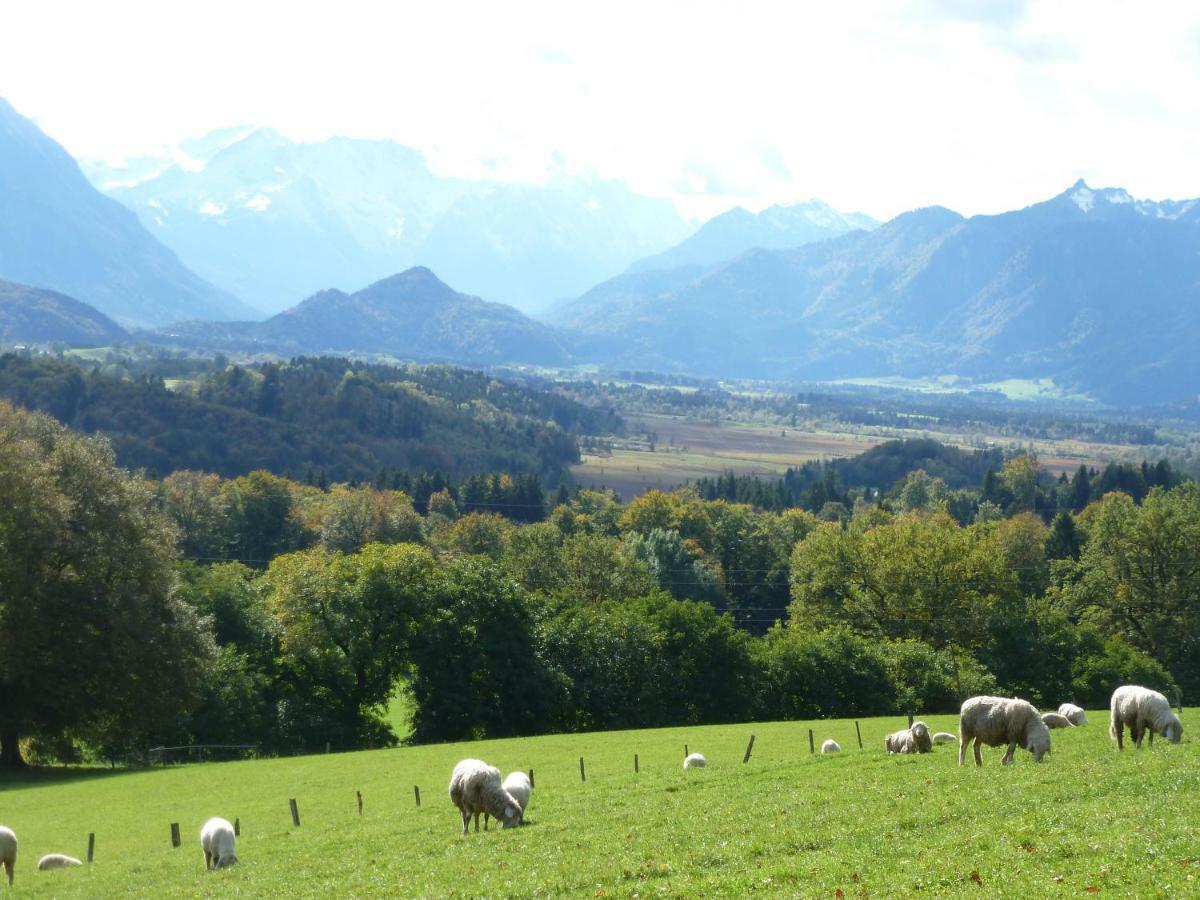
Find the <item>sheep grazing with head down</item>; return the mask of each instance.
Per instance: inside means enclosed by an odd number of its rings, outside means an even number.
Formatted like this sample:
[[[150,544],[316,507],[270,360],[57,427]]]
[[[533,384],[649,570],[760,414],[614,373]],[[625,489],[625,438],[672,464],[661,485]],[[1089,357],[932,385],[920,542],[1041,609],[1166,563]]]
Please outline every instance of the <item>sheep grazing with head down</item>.
[[[213,817],[206,821],[200,832],[200,839],[206,863],[206,869],[213,870],[224,868],[238,862],[235,850],[235,831],[233,825],[223,818]]]
[[[683,764],[683,769],[706,767],[707,763],[706,759],[701,753],[692,753],[685,757]]]
[[[1045,724],[1049,729],[1070,728],[1075,727],[1068,717],[1062,714],[1055,712],[1047,712],[1041,714]]]
[[[943,732],[939,732],[934,734],[932,739],[934,744],[937,745],[956,742],[957,738],[954,734]]]
[[[6,873],[10,887],[13,882],[14,870],[18,847],[15,833],[7,827],[0,826],[0,862]]]
[[[959,765],[963,764],[967,747],[972,741],[975,761],[978,766],[982,765],[980,747],[982,743],[992,747],[1009,745],[1001,763],[1006,765],[1012,762],[1017,746],[1021,746],[1030,751],[1037,763],[1050,751],[1051,740],[1049,730],[1038,711],[1025,700],[983,696],[969,698],[962,704],[960,715],[960,736]]]
[[[823,754],[841,752],[841,747],[834,739],[828,739],[822,743],[820,752]]]
[[[1086,712],[1078,705],[1071,703],[1064,703],[1059,706],[1057,712],[1066,717],[1071,724],[1075,726],[1080,726],[1088,724]]]
[[[885,737],[885,748],[889,754],[910,754],[931,752],[933,744],[927,725],[920,721],[916,721],[909,728],[892,733]]]
[[[521,824],[524,824],[524,817],[527,812],[533,789],[531,779],[524,771],[516,771],[511,773],[504,779],[502,786],[513,798],[520,805],[522,816]],[[487,831],[489,814],[484,812],[484,827]]]
[[[522,817],[522,806],[503,786],[499,770],[480,760],[467,758],[461,761],[454,768],[449,787],[450,798],[462,815],[463,835],[468,834],[468,825],[473,815],[475,823],[475,832],[479,832],[479,816],[484,813],[499,821],[504,829],[519,825]]]
[[[1172,712],[1170,704],[1163,694],[1141,686],[1127,685],[1118,688],[1112,695],[1110,707],[1110,736],[1116,740],[1119,751],[1123,749],[1123,729],[1128,724],[1135,747],[1140,748],[1145,735],[1149,732],[1153,743],[1153,734],[1156,733],[1174,743],[1179,743],[1184,728],[1178,717]]]
[[[37,864],[38,871],[45,871],[72,867],[81,866],[82,862],[78,859],[64,854],[56,853],[47,854],[40,858]]]

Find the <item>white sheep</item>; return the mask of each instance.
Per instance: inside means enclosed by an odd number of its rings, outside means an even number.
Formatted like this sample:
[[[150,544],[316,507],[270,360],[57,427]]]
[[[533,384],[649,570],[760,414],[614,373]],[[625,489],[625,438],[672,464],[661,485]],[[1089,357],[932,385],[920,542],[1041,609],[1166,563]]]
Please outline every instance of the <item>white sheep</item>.
[[[701,753],[691,753],[683,760],[683,768],[686,769],[697,767],[706,767],[707,763],[706,759]]]
[[[1078,705],[1071,703],[1062,703],[1058,709],[1058,713],[1064,716],[1070,721],[1072,725],[1079,726],[1088,724],[1086,712]]]
[[[233,825],[223,818],[213,817],[205,822],[200,832],[200,840],[205,857],[206,869],[217,870],[238,862],[235,850],[235,831]]]
[[[43,855],[37,864],[37,870],[43,871],[73,867],[83,865],[80,860],[64,854],[56,853]]]
[[[1071,728],[1075,727],[1067,716],[1056,712],[1048,712],[1040,714],[1048,729]]]
[[[958,741],[956,735],[945,732],[938,732],[933,735],[932,740],[935,745],[951,743]]]
[[[533,788],[529,777],[524,771],[514,771],[504,779],[502,786],[520,805],[522,813],[522,819],[527,812]],[[488,813],[484,812],[485,831],[488,823]]]
[[[821,746],[821,754],[833,753],[837,753],[841,752],[841,747],[834,739],[826,739]]]
[[[932,741],[927,725],[921,721],[916,721],[908,728],[890,734],[885,737],[885,748],[889,754],[910,754],[931,752],[932,746]]]
[[[1006,765],[1011,763],[1018,745],[1030,751],[1035,761],[1039,763],[1050,750],[1051,741],[1049,731],[1039,712],[1028,701],[978,695],[962,703],[960,714],[960,737],[959,766],[963,764],[967,747],[973,741],[974,758],[978,766],[982,765],[980,745],[996,746],[1009,745],[1002,761]]]
[[[454,768],[449,787],[450,798],[462,815],[464,836],[468,833],[468,825],[473,815],[475,822],[475,832],[479,832],[479,815],[484,814],[489,815],[501,823],[503,828],[514,827],[521,823],[522,807],[518,802],[502,785],[499,770],[480,760],[467,758],[461,761]],[[487,830],[487,821],[485,816],[485,830]]]
[[[1154,732],[1174,743],[1179,743],[1184,728],[1178,717],[1172,712],[1169,701],[1163,694],[1141,686],[1125,685],[1116,689],[1112,695],[1110,709],[1110,736],[1116,740],[1119,751],[1123,749],[1123,729],[1128,724],[1135,746],[1139,749],[1148,730],[1152,741]]]
[[[7,874],[9,885],[12,885],[18,846],[16,835],[12,830],[0,825],[0,862]]]

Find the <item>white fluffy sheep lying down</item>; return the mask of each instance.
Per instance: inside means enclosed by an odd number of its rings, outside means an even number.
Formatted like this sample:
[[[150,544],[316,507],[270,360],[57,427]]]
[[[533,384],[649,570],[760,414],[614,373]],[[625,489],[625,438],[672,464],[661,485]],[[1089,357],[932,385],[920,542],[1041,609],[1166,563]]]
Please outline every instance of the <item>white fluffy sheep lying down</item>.
[[[1079,726],[1088,724],[1086,713],[1080,706],[1072,703],[1064,703],[1059,706],[1057,712],[1062,715],[1065,716],[1072,725]]]
[[[1183,729],[1182,723],[1172,711],[1169,702],[1163,694],[1141,686],[1127,685],[1118,688],[1112,695],[1110,707],[1110,736],[1116,740],[1118,749],[1123,750],[1123,729],[1128,724],[1135,747],[1140,748],[1147,731],[1151,734],[1151,742],[1154,732],[1174,743],[1180,742]]]
[[[885,737],[885,748],[889,754],[910,754],[931,752],[932,748],[932,740],[927,725],[920,721],[915,721],[910,728],[895,732]]]
[[[828,739],[822,743],[820,752],[823,754],[841,752],[841,747],[834,739]]]
[[[706,759],[701,753],[691,753],[683,760],[683,766],[684,770],[695,767],[706,767],[707,763]]]
[[[0,862],[6,873],[10,887],[13,882],[14,870],[18,847],[16,835],[12,830],[0,825]]]
[[[235,850],[235,833],[232,824],[220,817],[213,817],[206,821],[200,832],[200,839],[207,869],[214,870],[223,868],[238,862]]]
[[[83,865],[80,860],[64,854],[54,853],[44,855],[39,860],[37,866],[38,871],[43,871],[73,867]]]
[[[479,816],[485,813],[500,822],[503,828],[515,827],[520,823],[522,816],[522,807],[512,795],[503,787],[499,770],[480,760],[467,758],[461,761],[454,768],[449,787],[450,798],[462,815],[464,836],[468,833],[468,825],[473,815],[475,823],[475,831],[479,832]]]
[[[1043,720],[1048,729],[1071,728],[1075,727],[1068,717],[1062,714],[1055,712],[1047,712],[1041,714]]]
[[[938,732],[933,735],[932,740],[935,745],[957,742],[957,738],[954,734],[943,732]]]
[[[960,736],[959,765],[963,764],[967,747],[972,741],[975,761],[978,766],[982,765],[980,745],[996,746],[1009,745],[1002,761],[1003,765],[1011,763],[1017,746],[1021,746],[1030,751],[1038,763],[1050,749],[1050,732],[1041,716],[1031,704],[1023,700],[984,696],[978,696],[963,702],[960,713]]]

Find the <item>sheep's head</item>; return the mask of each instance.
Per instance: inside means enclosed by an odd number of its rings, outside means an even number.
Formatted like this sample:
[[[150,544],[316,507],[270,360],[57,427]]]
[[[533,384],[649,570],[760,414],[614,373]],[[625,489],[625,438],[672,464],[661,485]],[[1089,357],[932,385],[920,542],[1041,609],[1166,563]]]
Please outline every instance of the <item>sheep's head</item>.
[[[237,863],[237,858],[235,854],[230,853],[218,857],[218,858],[214,865],[214,869],[219,869],[227,867]]]
[[[1045,755],[1051,751],[1051,739],[1049,730],[1043,721],[1039,718],[1031,722],[1026,731],[1026,748],[1033,756],[1035,762],[1040,762]]]
[[[1162,732],[1162,736],[1172,743],[1179,743],[1182,736],[1182,724],[1176,719],[1167,723]]]
[[[909,730],[914,744],[918,752],[929,752],[932,748],[933,744],[931,736],[927,725],[920,721],[915,721]]]
[[[520,823],[523,815],[520,805],[514,800],[511,802],[506,802],[501,816],[497,817],[500,821],[503,828],[517,827]]]

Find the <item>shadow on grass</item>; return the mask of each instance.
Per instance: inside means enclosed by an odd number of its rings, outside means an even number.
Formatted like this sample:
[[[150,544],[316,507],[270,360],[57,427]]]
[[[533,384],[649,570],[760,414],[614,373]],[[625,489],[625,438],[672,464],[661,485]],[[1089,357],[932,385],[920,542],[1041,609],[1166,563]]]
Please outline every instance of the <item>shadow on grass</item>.
[[[97,766],[47,767],[29,766],[21,769],[0,769],[0,791],[18,790],[80,782],[104,778],[112,778],[151,770],[147,768],[113,768]]]

